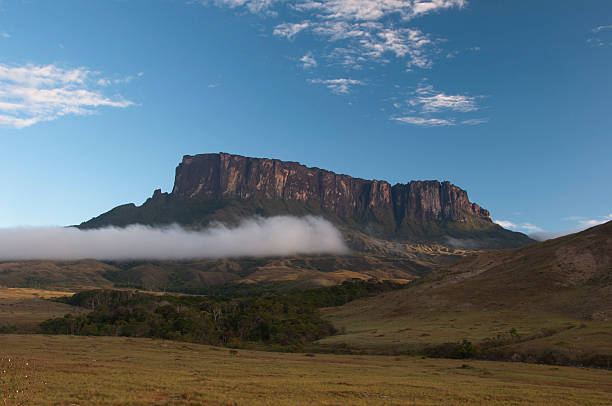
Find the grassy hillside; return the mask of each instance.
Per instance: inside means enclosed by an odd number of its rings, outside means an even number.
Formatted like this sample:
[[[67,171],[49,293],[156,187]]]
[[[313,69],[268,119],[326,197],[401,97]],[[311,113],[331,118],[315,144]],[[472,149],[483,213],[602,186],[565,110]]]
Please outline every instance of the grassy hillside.
[[[513,250],[485,252],[464,258],[425,277],[403,290],[351,303],[339,308],[326,310],[327,318],[339,328],[345,328],[347,335],[327,338],[322,343],[379,351],[407,351],[426,348],[449,342],[468,340],[487,350],[489,357],[513,357],[519,360],[570,363],[594,362],[605,367],[612,358],[612,222],[579,233]]]
[[[184,405],[188,404],[225,405],[268,405],[272,401],[277,405],[431,405],[552,405],[599,406],[612,404],[612,375],[610,371],[496,362],[430,359],[408,357],[360,356],[321,354],[289,354],[225,349],[194,344],[149,339],[29,335],[0,335],[0,366],[5,372],[0,375],[0,391],[6,400],[8,389],[19,389],[18,393],[12,392],[7,404],[65,405],[69,404],[106,405]]]

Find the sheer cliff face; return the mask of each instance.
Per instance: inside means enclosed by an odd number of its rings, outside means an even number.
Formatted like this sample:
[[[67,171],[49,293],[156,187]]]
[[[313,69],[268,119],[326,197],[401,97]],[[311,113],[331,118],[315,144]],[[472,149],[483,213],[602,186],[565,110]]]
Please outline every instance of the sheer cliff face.
[[[238,198],[246,200],[266,199],[271,200],[296,200],[319,206],[340,216],[358,219],[393,219],[396,224],[409,223],[421,223],[428,220],[437,220],[463,222],[474,217],[491,223],[490,215],[488,211],[469,201],[467,192],[447,182],[429,181],[413,181],[407,184],[398,184],[391,186],[388,182],[355,178],[315,168],[309,168],[294,162],[255,158],[221,153],[186,156],[176,170],[176,178],[172,194],[173,198],[211,200]]]

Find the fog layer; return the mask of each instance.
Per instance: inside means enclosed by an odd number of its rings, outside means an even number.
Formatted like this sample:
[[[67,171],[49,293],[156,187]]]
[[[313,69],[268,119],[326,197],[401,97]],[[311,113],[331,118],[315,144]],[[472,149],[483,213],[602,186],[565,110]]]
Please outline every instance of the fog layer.
[[[245,220],[235,227],[228,227],[221,224],[214,225],[201,232],[188,231],[178,226],[155,228],[139,225],[135,225],[124,228],[113,227],[91,230],[81,230],[74,228],[22,228],[0,229],[0,261],[38,259],[59,260],[96,259],[100,260],[193,259],[199,258],[283,256],[298,254],[320,254],[324,253],[341,254],[348,251],[338,230],[329,222],[321,218],[308,216],[299,218],[284,216],[267,218],[256,218]]]

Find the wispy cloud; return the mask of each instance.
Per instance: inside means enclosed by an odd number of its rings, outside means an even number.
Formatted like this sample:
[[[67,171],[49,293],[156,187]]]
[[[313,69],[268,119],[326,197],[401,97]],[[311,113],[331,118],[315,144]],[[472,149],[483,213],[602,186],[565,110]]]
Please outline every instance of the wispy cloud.
[[[389,0],[307,0],[296,4],[296,9],[304,11],[314,11],[320,14],[324,19],[330,19],[375,21],[390,15],[397,14],[404,20],[408,20],[417,16],[453,7],[464,7],[466,0],[417,0],[411,1]]]
[[[303,68],[306,69],[313,68],[318,66],[318,64],[312,53],[313,52],[308,52],[307,54],[303,56],[300,60],[302,63]]]
[[[592,29],[593,34],[594,33],[598,33],[602,31],[608,30],[612,30],[612,25],[601,25],[603,26],[598,26]]]
[[[225,6],[230,8],[245,7],[252,13],[257,14],[276,15],[276,11],[273,11],[273,7],[278,3],[282,3],[284,0],[213,0],[212,3],[218,6]],[[211,2],[207,0],[203,0],[202,3],[204,4],[208,4]]]
[[[601,33],[607,31],[612,31],[612,25],[603,25],[595,27],[591,30],[592,35],[587,39],[587,43],[592,46],[601,47],[607,45],[612,45],[612,42],[609,37],[609,33]]]
[[[432,69],[436,60],[447,55],[441,49],[445,40],[414,26],[413,20],[424,15],[451,9],[461,9],[467,5],[467,0],[300,0],[293,2],[278,0],[216,0],[213,4],[234,8],[239,7],[254,13],[267,14],[275,11],[277,16],[284,16],[273,27],[273,35],[293,42],[298,46],[308,42],[308,48],[301,50],[299,59],[303,68],[312,69],[319,67],[358,71],[364,79],[309,79],[309,83],[324,84],[336,94],[348,94],[353,86],[374,83],[377,79],[366,76],[378,65],[401,64],[406,72]],[[451,114],[474,112],[480,109],[477,102],[480,96],[437,92],[431,86],[420,88],[403,109],[390,119],[400,122],[427,127],[462,125],[477,125],[485,123],[487,118],[463,118],[434,116],[442,113]],[[316,50],[317,60],[312,52],[313,40],[324,44]],[[356,74],[347,72],[336,75],[347,78]],[[479,47],[472,47],[469,51],[478,51]],[[451,57],[457,53],[448,53]]]
[[[404,116],[402,117],[393,117],[392,120],[398,121],[403,123],[410,124],[427,127],[450,126],[456,125],[452,120],[435,118],[428,118],[413,116]]]
[[[465,113],[475,112],[481,109],[477,102],[483,96],[472,96],[464,94],[448,94],[444,92],[436,90],[433,86],[428,84],[424,81],[413,91],[404,104],[396,102],[392,105],[397,109],[403,109],[409,112],[406,114],[402,114],[391,117],[392,120],[398,121],[409,124],[424,126],[449,126],[456,125],[457,123],[465,125],[479,125],[487,122],[488,118],[472,118],[460,120],[453,116],[448,116],[448,114]],[[445,117],[435,117],[443,113]]]
[[[494,220],[494,224],[495,223],[505,228],[512,229],[518,228],[516,227],[518,226],[514,223],[510,221],[504,220]]]
[[[107,86],[115,85],[120,84],[127,84],[131,82],[137,78],[144,76],[144,72],[140,72],[136,75],[131,75],[121,78],[110,79],[106,78],[99,78],[96,83],[100,86],[106,87]]]
[[[5,39],[7,39],[11,37],[12,36],[8,33],[3,31],[4,32],[0,32],[0,37],[1,37]]]
[[[343,78],[339,78],[337,79],[310,79],[308,83],[317,84],[323,84],[334,93],[339,94],[348,94],[352,86],[363,85],[363,82],[359,80]]]
[[[592,227],[598,225],[603,224],[609,221],[612,221],[612,213],[604,216],[600,216],[596,218],[591,218],[576,216],[571,219],[573,219],[578,222],[579,227],[583,227],[585,228]]]
[[[470,119],[462,120],[461,123],[465,125],[478,125],[483,124],[488,122],[490,120],[487,118],[473,118],[475,119]]]
[[[505,228],[517,231],[525,231],[531,233],[544,231],[543,229],[537,226],[530,223],[526,222],[519,224],[510,221],[504,220],[494,220],[494,224],[495,223]]]
[[[423,113],[434,113],[446,110],[460,112],[467,112],[479,110],[476,104],[476,97],[464,95],[449,95],[443,92],[438,92],[430,85],[418,87],[415,96],[408,102],[413,106],[420,106]]]
[[[494,220],[495,223],[505,228],[517,231],[523,231],[529,234],[530,237],[538,241],[542,241],[560,237],[582,231],[589,228],[611,221],[612,221],[612,213],[604,216],[599,216],[595,218],[591,218],[582,216],[572,216],[564,218],[564,220],[575,222],[574,226],[562,231],[556,231],[550,232],[543,229],[530,223],[521,223],[521,224],[510,221],[502,220]]]
[[[36,65],[30,64],[19,66],[12,66],[0,64],[0,126],[10,127],[19,129],[30,126],[39,122],[53,120],[66,115],[82,115],[93,114],[101,107],[109,107],[124,108],[134,104],[120,96],[105,96],[99,88],[107,85],[98,83],[99,79],[95,78],[98,74],[85,68],[66,69],[55,65]]]
[[[406,60],[407,67],[430,68],[432,64],[431,54],[434,50],[436,41],[418,29],[404,26],[412,19],[427,14],[451,8],[462,8],[466,5],[466,0],[413,0],[409,1],[393,0],[303,0],[295,2],[287,2],[280,0],[216,0],[213,4],[232,8],[243,7],[254,13],[271,14],[278,7],[285,7],[291,10],[294,21],[284,21],[274,27],[273,35],[293,40],[298,34],[309,31],[317,38],[333,44],[327,56],[331,59],[342,54],[341,64],[359,69],[365,60],[380,63],[387,63],[387,55]],[[354,55],[362,56],[359,61]]]
[[[306,21],[301,23],[284,23],[277,25],[274,29],[273,34],[279,36],[291,39],[300,32],[304,30],[310,26],[310,23]]]

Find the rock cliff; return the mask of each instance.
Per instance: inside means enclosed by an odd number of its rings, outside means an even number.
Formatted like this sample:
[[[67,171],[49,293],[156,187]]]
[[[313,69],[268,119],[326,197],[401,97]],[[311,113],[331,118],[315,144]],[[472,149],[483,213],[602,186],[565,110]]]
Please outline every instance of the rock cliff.
[[[427,181],[412,181],[406,184],[391,185],[385,181],[360,179],[316,168],[309,168],[298,163],[262,158],[253,158],[223,153],[186,156],[176,170],[176,176],[172,196],[177,198],[207,200],[232,199],[257,200],[290,200],[310,203],[332,212],[339,216],[362,220],[371,219],[387,220],[392,218],[395,224],[410,223],[422,223],[428,220],[463,222],[471,218],[492,222],[488,211],[469,201],[467,192],[449,182]]]

